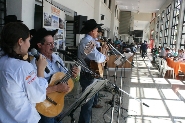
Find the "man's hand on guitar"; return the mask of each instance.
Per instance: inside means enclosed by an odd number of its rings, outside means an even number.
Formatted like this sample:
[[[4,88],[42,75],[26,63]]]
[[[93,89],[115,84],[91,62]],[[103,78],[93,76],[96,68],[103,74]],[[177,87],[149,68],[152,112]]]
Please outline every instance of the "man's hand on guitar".
[[[61,83],[55,86],[57,87],[56,90],[58,92],[68,92],[70,88],[68,85],[69,84],[63,83]]]
[[[58,84],[53,86],[46,87],[48,88],[45,90],[47,90],[47,94],[55,92],[68,92],[70,88],[68,85],[69,84],[63,83]]]

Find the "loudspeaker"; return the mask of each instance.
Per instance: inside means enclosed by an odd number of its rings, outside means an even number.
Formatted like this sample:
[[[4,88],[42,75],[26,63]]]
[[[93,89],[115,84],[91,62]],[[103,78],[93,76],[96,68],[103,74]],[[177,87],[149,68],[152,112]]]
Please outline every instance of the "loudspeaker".
[[[80,30],[81,30],[83,26],[83,22],[86,21],[87,21],[87,16],[83,16],[79,15],[78,16],[74,16],[74,34],[80,34]]]
[[[104,20],[104,15],[101,15],[101,20]]]

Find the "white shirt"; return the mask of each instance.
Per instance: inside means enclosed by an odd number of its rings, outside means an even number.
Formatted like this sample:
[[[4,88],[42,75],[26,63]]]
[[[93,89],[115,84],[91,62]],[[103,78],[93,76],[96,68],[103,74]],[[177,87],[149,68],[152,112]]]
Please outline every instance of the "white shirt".
[[[185,53],[183,53],[182,59],[185,59]]]
[[[159,55],[160,56],[166,56],[167,54],[165,50],[163,49],[161,49],[161,51]]]
[[[35,107],[35,103],[38,103],[44,101],[46,97],[46,89],[48,86],[46,79],[39,77],[37,77],[36,72],[33,67],[33,65],[26,61],[8,57],[9,56],[2,56],[0,59],[0,111],[0,122],[3,123],[36,123],[40,120],[40,116],[37,111]]]
[[[48,65],[47,66],[50,71],[49,73],[44,72],[44,77],[48,80],[49,80],[51,76],[57,72],[62,72],[67,73],[67,69],[68,70],[65,66],[63,61],[59,56],[54,53],[52,55],[52,61],[48,59],[47,58]],[[34,58],[31,62],[32,65],[33,63],[34,68],[37,69],[35,62],[36,59]],[[62,66],[59,64],[55,62],[57,61],[62,64]]]
[[[125,58],[128,59],[134,54],[130,52],[127,53],[125,53],[123,54],[127,57]]]
[[[179,53],[178,56],[180,58],[182,58],[184,53]]]

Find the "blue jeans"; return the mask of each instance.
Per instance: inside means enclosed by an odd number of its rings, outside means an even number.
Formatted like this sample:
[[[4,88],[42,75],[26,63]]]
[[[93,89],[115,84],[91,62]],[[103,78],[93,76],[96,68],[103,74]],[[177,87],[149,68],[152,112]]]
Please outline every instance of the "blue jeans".
[[[92,110],[93,103],[94,101],[94,97],[92,97],[88,102],[81,107],[81,109],[78,123],[89,123],[90,121]],[[81,87],[82,87],[82,91],[84,91],[88,85],[91,85],[89,84],[93,83],[94,79],[90,74],[85,73],[81,73],[80,76],[80,81],[79,79],[80,83]]]
[[[40,118],[39,123],[61,123],[63,122],[59,122],[54,118],[56,117],[47,117],[41,114],[40,113],[41,119]]]

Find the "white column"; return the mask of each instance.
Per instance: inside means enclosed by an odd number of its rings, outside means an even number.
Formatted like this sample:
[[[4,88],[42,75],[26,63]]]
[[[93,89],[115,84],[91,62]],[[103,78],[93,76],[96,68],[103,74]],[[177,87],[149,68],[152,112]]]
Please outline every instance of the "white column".
[[[35,6],[35,0],[22,0],[22,21],[25,22],[23,23],[27,25],[29,29],[33,29],[34,27],[34,20]]]
[[[95,5],[94,14],[94,18],[98,24],[99,22],[100,24],[101,18],[101,0],[95,0],[94,4],[95,3],[94,7]]]

